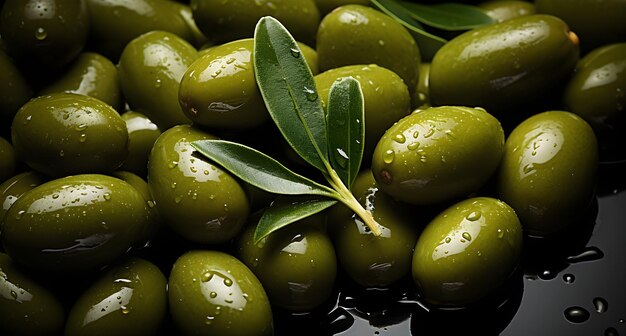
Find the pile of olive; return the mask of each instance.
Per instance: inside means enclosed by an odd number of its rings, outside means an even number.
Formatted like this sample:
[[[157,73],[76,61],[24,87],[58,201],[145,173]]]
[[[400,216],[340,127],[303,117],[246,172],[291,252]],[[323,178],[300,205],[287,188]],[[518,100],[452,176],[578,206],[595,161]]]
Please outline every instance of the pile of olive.
[[[363,0],[192,0],[188,3],[160,0],[113,1],[0,0],[0,326],[2,335],[149,335],[162,333],[163,321],[172,321],[176,334],[272,335],[276,310],[302,313],[323,309],[332,301],[340,273],[362,288],[386,288],[412,276],[412,289],[428,307],[461,307],[481,302],[501,289],[519,266],[525,236],[559,238],[584,213],[593,198],[598,160],[624,160],[623,150],[626,96],[626,4],[622,1],[601,2],[554,0],[486,2],[479,6],[495,20],[493,24],[454,35],[431,59],[424,59],[410,31]],[[223,138],[254,146],[302,173],[311,173],[288,147],[272,123],[256,84],[252,62],[254,26],[260,17],[270,15],[280,20],[297,40],[314,76],[323,107],[334,80],[348,75],[360,81],[365,103],[365,150],[363,168],[351,191],[380,224],[382,235],[377,238],[349,209],[339,206],[281,229],[254,245],[253,232],[260,213],[275,197],[251,186],[195,153],[192,141]],[[600,19],[584,15],[591,12],[604,16]]]

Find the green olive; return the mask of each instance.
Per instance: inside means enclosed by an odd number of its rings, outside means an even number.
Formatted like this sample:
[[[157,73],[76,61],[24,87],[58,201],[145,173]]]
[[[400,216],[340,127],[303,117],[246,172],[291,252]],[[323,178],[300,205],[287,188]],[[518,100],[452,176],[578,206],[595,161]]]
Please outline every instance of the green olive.
[[[159,212],[165,223],[177,233],[188,240],[201,243],[223,243],[235,237],[243,227],[247,219],[249,211],[249,203],[243,188],[237,180],[220,168],[201,159],[191,145],[192,141],[214,139],[214,136],[187,125],[180,125],[165,131],[157,140],[151,152],[148,169],[148,182]]]
[[[482,109],[465,107],[445,106],[428,108],[411,114],[403,118],[387,130],[376,146],[372,161],[372,172],[382,191],[401,201],[421,205],[439,203],[466,196],[482,187],[496,170],[504,151],[504,132],[497,119]]]
[[[513,273],[520,261],[523,242],[522,228],[514,210],[504,202],[491,198],[479,197],[465,200],[449,207],[432,220],[425,228],[416,244],[412,264],[413,278],[424,299],[431,304],[446,306],[461,306],[477,302],[498,289]]]
[[[161,130],[165,130],[175,125],[191,123],[182,111],[178,101],[178,93],[180,82],[187,69],[196,58],[198,52],[189,43],[172,33],[161,31],[152,31],[136,38],[127,44],[121,55],[118,66],[120,87],[131,109],[144,114],[158,126]]]
[[[64,93],[57,93],[36,98],[30,101],[19,110],[12,123],[12,140],[14,148],[19,157],[33,169],[47,175],[57,177],[85,173],[108,173],[121,166],[128,154],[128,132],[125,124],[118,113],[110,106],[97,99],[88,96]]]
[[[548,111],[528,118],[516,127],[506,140],[504,156],[500,167],[497,185],[499,197],[513,207],[520,219],[526,233],[539,236],[548,236],[561,231],[570,225],[585,212],[593,198],[598,160],[597,142],[592,129],[583,119],[572,113],[560,111]]]
[[[132,172],[143,177],[147,176],[147,165],[150,152],[156,140],[161,135],[161,130],[147,117],[141,113],[132,111],[128,111],[120,116],[125,121],[128,132],[129,140],[129,154],[120,169]]]
[[[314,221],[321,221],[322,217],[310,217],[299,221],[272,233],[255,244],[253,238],[258,218],[254,219],[239,238],[238,249],[238,254],[240,258],[258,278],[267,293],[270,301],[273,305],[292,311],[309,311],[319,306],[328,300],[332,293],[336,278],[337,263],[334,248],[327,234],[319,228],[321,224]]]
[[[366,170],[359,174],[352,187],[352,192],[362,205],[371,213],[381,229],[382,235],[378,237],[374,236],[368,227],[351,211],[341,205],[334,206],[329,213],[328,224],[337,252],[339,262],[343,270],[358,284],[365,287],[388,287],[409,274],[413,252],[418,236],[418,220],[407,206],[395,201],[380,190],[370,170]]]
[[[521,105],[536,102],[569,78],[573,71],[578,60],[578,40],[563,21],[555,17],[547,15],[529,15],[470,30],[451,40],[438,50],[431,63],[429,78],[430,98],[433,106],[444,105],[479,106],[493,114],[506,116]]]
[[[14,175],[16,169],[17,163],[17,157],[14,149],[12,145],[4,138],[0,137],[0,184],[9,178]]]
[[[3,219],[6,213],[16,200],[22,196],[23,194],[37,186],[47,181],[48,180],[39,174],[30,171],[19,174],[8,179],[1,184],[0,185],[0,201],[2,204],[2,208],[0,208],[0,231],[1,231]]]
[[[359,5],[345,5],[334,10],[323,18],[318,31],[316,48],[318,53],[320,70],[323,71],[347,65],[364,64],[375,64],[393,71],[404,80],[411,94],[413,94],[419,78],[419,68],[421,60],[420,51],[412,36],[402,25],[392,18],[375,9]]]
[[[0,335],[57,335],[62,330],[65,316],[63,307],[57,298],[46,288],[32,280],[17,267],[10,257],[0,252]]]
[[[126,335],[147,336],[156,334],[166,314],[167,298],[167,282],[165,277],[157,267],[148,261],[137,258],[133,258],[111,268],[86,290],[81,295],[74,304],[68,316],[64,334],[68,336],[81,335]]]
[[[413,106],[419,109],[424,109],[431,106],[430,99],[429,87],[429,83],[430,63],[421,63],[419,75],[419,79],[418,83],[416,87],[416,92],[413,96],[412,106]]]
[[[92,52],[86,52],[80,54],[69,66],[66,72],[53,83],[44,88],[39,95],[44,95],[61,92],[81,94],[96,98],[110,105],[119,112],[123,104],[118,83],[116,67],[110,60],[103,56]]]
[[[366,6],[370,4],[369,0],[314,0],[321,13],[322,17],[326,15],[336,8],[345,5],[350,4],[354,4]]]
[[[182,255],[175,263],[170,274],[168,286],[169,304],[171,317],[184,335],[273,335],[273,321],[271,308],[266,294],[261,284],[252,272],[243,263],[232,256],[222,252],[194,250]]]
[[[491,0],[489,1],[483,2],[478,5],[483,11],[497,23],[523,16],[535,14],[536,10],[534,4],[528,1],[514,0]]]
[[[375,65],[350,65],[329,70],[315,76],[315,83],[324,108],[328,103],[328,94],[333,83],[341,77],[353,77],[359,81],[363,95],[365,110],[365,124],[364,161],[369,162],[375,147],[377,143],[386,130],[395,122],[410,113],[410,95],[406,85],[400,77],[388,69]]]
[[[1,239],[6,252],[17,262],[35,270],[59,272],[77,272],[96,269],[108,264],[120,257],[142,238],[141,235],[150,224],[148,207],[142,195],[131,185],[119,179],[103,175],[87,174],[65,177],[44,183],[25,193],[14,202],[5,215]]]
[[[20,71],[4,51],[0,49],[0,72],[2,80],[0,82],[0,123],[1,127],[5,127],[1,124],[9,123],[13,118],[21,106],[27,102],[33,95],[33,91]]]

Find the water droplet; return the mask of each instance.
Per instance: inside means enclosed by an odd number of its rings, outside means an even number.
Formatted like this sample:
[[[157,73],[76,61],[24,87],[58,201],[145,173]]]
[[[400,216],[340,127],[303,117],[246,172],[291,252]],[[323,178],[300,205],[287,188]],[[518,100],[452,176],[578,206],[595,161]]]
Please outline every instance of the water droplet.
[[[295,48],[291,48],[290,51],[291,55],[296,58],[298,58],[300,56],[300,52],[299,50]]]
[[[467,220],[471,221],[475,221],[481,218],[481,212],[477,210],[478,211],[473,211],[469,214],[466,217]]]
[[[566,309],[564,312],[565,317],[569,322],[574,323],[582,323],[588,320],[589,316],[590,316],[589,312],[585,309],[581,307],[575,306]]]
[[[213,291],[209,293],[210,298],[215,298],[217,297],[217,293]]]
[[[613,327],[610,327],[606,329],[604,333],[604,336],[619,336],[619,334],[617,330]]]
[[[171,189],[175,189],[177,185],[177,184],[178,183],[174,182],[170,185]]]
[[[122,314],[126,315],[127,314],[129,313],[129,309],[125,306],[121,305],[123,306],[120,306]]]
[[[385,44],[385,42],[383,40],[379,40],[378,43],[380,46],[384,46]]]
[[[47,32],[44,28],[40,27],[35,31],[35,38],[38,40],[44,40],[47,36]]]
[[[172,169],[176,167],[177,167],[178,163],[177,161],[171,161],[168,165],[169,168]]]
[[[498,228],[497,231],[497,236],[500,240],[501,239],[504,237],[504,233],[502,229]]]
[[[161,79],[157,79],[155,82],[155,83],[154,87],[158,89],[159,88],[161,87]]]
[[[394,136],[394,141],[396,141],[398,143],[402,144],[406,142],[406,139],[404,135],[402,134],[398,134]]]
[[[193,167],[190,167],[190,171],[193,173],[196,173],[197,172],[197,168],[195,166],[191,166]]]
[[[147,204],[149,208],[154,208],[155,206],[155,205],[154,201],[150,201],[152,200],[148,201],[147,200]]]
[[[538,275],[540,279],[545,280],[551,280],[555,278],[556,277],[556,273],[548,269],[544,270]]]
[[[109,200],[111,199],[111,194],[109,193],[104,193],[103,196],[104,199],[108,201]]]
[[[175,203],[177,204],[181,203],[182,199],[182,196],[178,196],[176,197],[175,198]]]
[[[64,157],[65,154],[63,150],[60,150],[59,155],[60,157]]]
[[[80,124],[78,125],[77,125],[73,128],[77,131],[84,131],[88,126],[85,124]]]
[[[206,325],[211,325],[213,320],[214,320],[215,317],[211,316],[207,316],[207,318],[205,322]]]
[[[307,100],[311,101],[315,101],[318,97],[317,93],[312,89],[305,87],[304,86],[304,91],[306,94],[306,96]]]
[[[446,237],[444,241],[446,242],[444,243],[450,243],[451,242],[451,238],[450,237]]]
[[[528,164],[523,167],[523,173],[525,174],[529,174],[535,170],[534,166],[531,162],[531,164]]]
[[[226,285],[228,287],[232,286],[233,283],[231,279],[227,278],[225,279],[224,280],[224,285]]]
[[[598,248],[596,247],[589,247],[584,250],[584,251],[577,255],[571,256],[568,257],[567,260],[570,264],[575,263],[590,261],[594,261],[603,258],[604,256],[603,252]]]
[[[53,200],[54,199],[58,199],[59,198],[59,194],[56,194],[56,193],[52,195]]]
[[[593,303],[597,313],[603,313],[607,311],[608,309],[608,303],[605,299],[600,297],[597,297],[593,299]]]
[[[436,130],[432,128],[430,129],[429,129],[427,133],[424,136],[424,138],[428,138],[432,136],[433,134],[434,136],[435,131]]]
[[[348,162],[349,158],[348,156],[343,149],[339,148],[337,148],[335,154],[335,159],[336,163],[338,163],[341,168],[345,168]]]
[[[213,273],[210,272],[206,272],[202,275],[201,280],[203,282],[207,282],[211,280],[213,276]]]
[[[574,283],[575,279],[575,276],[572,274],[568,273],[568,274],[563,275],[563,280],[565,283],[570,284]]]
[[[411,144],[407,145],[407,147],[409,150],[413,150],[417,149],[420,145],[420,143],[418,142],[412,142]]]
[[[84,133],[79,136],[79,140],[82,144],[83,143],[85,142],[87,138],[86,133],[85,135]]]
[[[462,235],[463,238],[468,241],[471,241],[472,238],[469,232],[463,232]]]
[[[419,131],[415,130],[417,131],[414,131],[412,135],[414,139],[415,138],[418,138],[419,136]]]
[[[12,290],[10,292],[11,297],[16,300],[17,298],[17,292],[16,292]]]
[[[393,162],[395,156],[395,152],[392,150],[390,149],[386,151],[383,157],[383,161],[387,164],[389,164]]]
[[[243,293],[242,296],[247,302],[251,302],[252,300],[252,299],[247,293]]]
[[[20,220],[25,212],[25,210],[22,210],[18,211],[18,212],[15,217],[18,220]]]
[[[427,160],[426,156],[423,156],[423,154],[420,158],[420,162],[425,163],[427,162]]]

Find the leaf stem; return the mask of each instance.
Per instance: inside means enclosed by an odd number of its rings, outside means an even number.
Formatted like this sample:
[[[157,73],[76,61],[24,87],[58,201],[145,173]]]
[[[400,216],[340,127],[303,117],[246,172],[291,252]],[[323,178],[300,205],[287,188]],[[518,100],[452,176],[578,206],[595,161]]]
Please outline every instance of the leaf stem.
[[[363,207],[341,180],[337,173],[333,169],[329,169],[329,175],[327,179],[330,184],[337,192],[339,197],[336,199],[348,207],[358,215],[368,227],[375,236],[381,236],[382,232],[379,225],[373,217],[371,213],[365,209]]]

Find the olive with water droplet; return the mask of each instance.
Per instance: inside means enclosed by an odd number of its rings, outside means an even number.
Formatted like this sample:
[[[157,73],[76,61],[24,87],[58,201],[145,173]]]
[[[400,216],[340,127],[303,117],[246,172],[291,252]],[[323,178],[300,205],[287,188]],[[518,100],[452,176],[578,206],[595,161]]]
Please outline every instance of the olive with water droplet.
[[[259,217],[253,216],[248,226],[240,236],[238,240],[238,256],[256,275],[266,291],[270,301],[274,305],[292,311],[309,311],[319,306],[328,300],[332,293],[336,278],[337,264],[334,248],[327,234],[320,228],[324,218],[318,215],[306,218],[274,232],[255,245],[253,241],[254,232]]]
[[[374,151],[372,162],[372,171],[382,191],[401,201],[416,204],[430,204],[443,202],[468,195],[482,187],[497,169],[504,150],[504,133],[499,121],[483,110],[465,107],[446,106],[428,108],[418,113],[413,113],[401,119],[387,130],[378,143]],[[402,134],[406,140],[403,144],[396,141],[397,134]]]
[[[133,258],[121,262],[110,268],[83,292],[73,305],[68,315],[65,327],[65,335],[71,336],[80,335],[145,335],[154,335],[158,331],[167,312],[167,282],[165,277],[157,267],[148,261],[138,258]]]
[[[3,246],[11,258],[32,269],[59,272],[76,272],[97,269],[112,262],[127,252],[134,244],[138,243],[150,222],[148,207],[144,198],[133,186],[119,179],[104,175],[86,174],[61,178],[44,183],[25,193],[15,201],[6,214],[1,238]]]
[[[519,220],[511,207],[499,200],[485,197],[479,197],[465,200],[451,206],[442,212],[429,223],[421,234],[416,244],[412,262],[412,275],[418,289],[428,303],[440,306],[462,306],[475,303],[495,292],[511,277],[520,262],[523,240],[522,230]],[[479,211],[482,216],[474,221],[467,219]],[[499,229],[507,233],[503,238],[499,238]]]
[[[3,219],[5,214],[15,201],[28,191],[48,180],[45,177],[39,174],[29,171],[14,176],[8,179],[1,184],[0,185],[0,203],[2,206],[0,209],[0,232],[2,231]]]
[[[125,123],[128,130],[129,142],[129,155],[120,168],[120,170],[130,171],[142,177],[146,177],[148,160],[150,152],[154,144],[161,133],[161,130],[148,117],[141,113],[132,111],[129,111],[122,114],[121,116]]]
[[[172,318],[182,333],[188,335],[226,334],[233,335],[273,335],[273,320],[271,308],[267,295],[258,279],[246,265],[234,257],[223,252],[204,250],[194,250],[184,254],[175,262],[169,278],[168,289],[169,307]],[[203,277],[207,272],[212,274],[211,278]],[[198,281],[206,278],[207,281]]]
[[[46,175],[57,177],[87,173],[109,173],[121,166],[128,154],[128,132],[125,124],[118,113],[109,105],[95,98],[83,95],[67,93],[54,93],[33,99],[24,105],[17,113],[12,124],[12,143],[19,157],[33,169]],[[82,135],[86,135],[86,141],[81,141]]]
[[[514,208],[528,234],[542,236],[552,235],[565,229],[582,216],[590,204],[594,193],[598,156],[597,142],[592,129],[584,120],[572,113],[561,111],[548,111],[531,117],[519,124],[511,133],[506,141],[504,157],[500,166],[497,181],[498,196]],[[533,169],[526,169],[527,165],[532,165]]]

